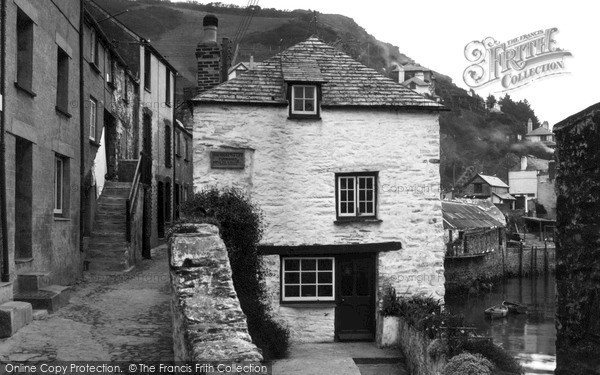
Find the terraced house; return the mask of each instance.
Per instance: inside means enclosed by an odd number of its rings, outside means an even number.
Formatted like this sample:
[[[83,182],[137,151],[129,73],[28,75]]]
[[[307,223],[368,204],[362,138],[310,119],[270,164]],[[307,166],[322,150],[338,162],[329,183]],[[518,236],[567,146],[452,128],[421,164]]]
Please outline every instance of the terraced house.
[[[437,191],[440,181],[437,165],[439,158],[439,112],[444,107],[366,67],[314,36],[262,62],[233,79],[202,92],[193,99],[194,127],[194,188],[199,189],[212,185],[237,187],[246,190],[265,213],[266,228],[260,249],[269,268],[268,287],[276,313],[290,325],[294,340],[309,342],[344,340],[372,340],[376,338],[377,307],[383,287],[391,284],[401,293],[422,293],[440,298],[444,297],[444,235],[441,206]],[[198,45],[199,77],[206,77],[201,59],[207,55],[202,48],[217,49],[214,29],[209,39]],[[414,186],[414,189],[393,189],[394,186]],[[216,21],[209,18],[208,26],[216,27]]]

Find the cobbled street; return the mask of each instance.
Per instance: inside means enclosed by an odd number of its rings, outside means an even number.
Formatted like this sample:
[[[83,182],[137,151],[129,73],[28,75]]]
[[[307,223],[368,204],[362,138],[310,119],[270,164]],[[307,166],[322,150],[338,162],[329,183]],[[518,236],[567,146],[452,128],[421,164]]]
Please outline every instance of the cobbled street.
[[[152,259],[140,261],[135,269],[126,274],[115,275],[105,274],[86,274],[83,280],[74,286],[69,305],[41,320],[36,320],[20,330],[12,337],[0,340],[0,361],[88,361],[173,362],[171,318],[169,286],[169,278],[166,246],[162,245],[152,250]]]

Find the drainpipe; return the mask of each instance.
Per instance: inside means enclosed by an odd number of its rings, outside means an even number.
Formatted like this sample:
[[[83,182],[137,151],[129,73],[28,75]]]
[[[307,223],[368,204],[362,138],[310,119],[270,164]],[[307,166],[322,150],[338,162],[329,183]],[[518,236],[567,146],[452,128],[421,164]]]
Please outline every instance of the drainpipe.
[[[5,90],[6,86],[5,82],[6,70],[5,64],[6,58],[6,0],[2,0],[0,14],[1,21],[0,42],[1,46],[0,57],[1,62],[0,73],[0,93],[2,97],[0,116],[0,216],[2,239],[2,269],[1,282],[10,282],[9,252],[8,247],[8,227],[7,222],[8,216],[7,212],[6,185],[5,128],[5,113],[6,109]]]
[[[84,252],[84,246],[83,242],[84,236],[84,217],[83,213],[86,206],[84,200],[82,199],[85,195],[85,192],[83,191],[85,178],[85,152],[84,121],[85,117],[84,110],[84,58],[83,54],[84,13],[84,0],[80,0],[80,11],[79,34],[79,94],[80,105],[79,109],[80,119],[80,186],[79,190],[80,202],[79,234],[80,244],[79,248],[80,252]]]
[[[175,147],[172,147],[172,155],[171,155],[173,162],[173,179],[171,192],[172,212],[171,222],[175,221],[175,214],[176,210],[175,205],[175,196],[179,192],[175,191],[176,179],[176,166]],[[173,92],[171,96],[171,108],[173,109],[172,118],[173,123],[172,132],[173,132],[172,139],[173,145],[175,145],[175,141],[177,122],[175,113],[176,105],[175,94],[176,96],[176,73],[174,72],[172,81],[173,83]]]

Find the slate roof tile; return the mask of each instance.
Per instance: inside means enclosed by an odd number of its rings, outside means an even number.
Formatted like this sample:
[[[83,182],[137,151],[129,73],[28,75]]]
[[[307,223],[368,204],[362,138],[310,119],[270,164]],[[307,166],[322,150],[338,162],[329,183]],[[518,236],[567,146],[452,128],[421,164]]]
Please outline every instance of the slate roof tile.
[[[351,57],[326,44],[314,36],[305,41],[297,44],[261,63],[257,63],[254,70],[248,71],[231,80],[221,84],[196,96],[192,101],[199,102],[209,102],[286,104],[285,81],[317,82],[322,83],[322,106],[351,106],[420,107],[431,109],[444,109],[442,105],[434,101],[430,100],[352,59]]]

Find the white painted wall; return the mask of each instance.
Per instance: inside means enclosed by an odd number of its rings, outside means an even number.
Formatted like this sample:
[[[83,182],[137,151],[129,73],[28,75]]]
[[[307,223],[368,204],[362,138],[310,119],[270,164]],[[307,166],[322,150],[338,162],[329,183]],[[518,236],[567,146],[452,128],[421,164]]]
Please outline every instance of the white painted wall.
[[[240,187],[248,191],[265,213],[266,229],[262,244],[281,245],[370,243],[393,241],[401,241],[403,250],[378,253],[378,288],[388,283],[396,287],[399,292],[432,294],[436,298],[444,298],[443,256],[444,247],[441,206],[439,198],[439,164],[430,163],[430,159],[439,159],[439,129],[437,113],[381,110],[337,109],[323,108],[321,120],[289,120],[286,107],[240,106],[205,104],[194,107],[194,189],[212,185]],[[359,223],[336,225],[335,194],[335,172],[379,171],[377,215],[382,223]],[[271,275],[267,280],[276,310],[291,326],[296,341],[333,341],[333,307],[301,308],[279,305],[279,256],[270,256],[265,258]],[[235,149],[245,151],[246,167],[242,170],[210,169],[210,151]]]
[[[509,171],[508,175],[510,190],[509,188],[510,194],[534,194],[533,198],[537,196],[537,171]]]

